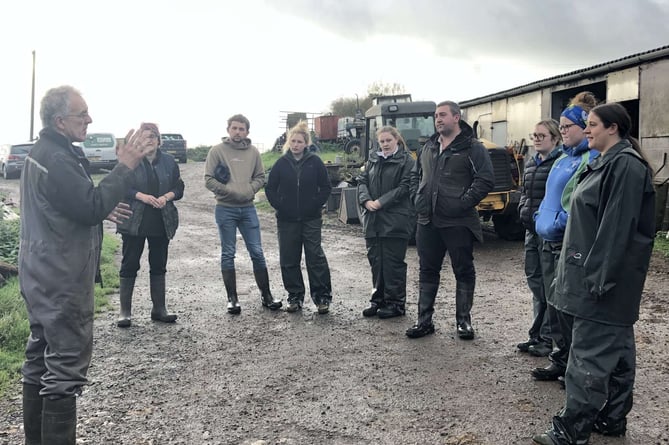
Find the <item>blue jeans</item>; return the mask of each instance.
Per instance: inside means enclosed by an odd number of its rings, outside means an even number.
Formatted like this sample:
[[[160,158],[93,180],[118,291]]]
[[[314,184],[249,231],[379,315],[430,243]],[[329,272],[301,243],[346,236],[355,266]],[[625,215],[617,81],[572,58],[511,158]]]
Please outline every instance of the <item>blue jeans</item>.
[[[236,233],[238,228],[246,245],[247,250],[253,263],[253,271],[266,269],[266,263],[261,242],[261,235],[258,217],[254,206],[242,207],[227,207],[216,204],[215,211],[215,218],[218,228],[221,245],[221,270],[229,270],[235,268],[234,262],[236,251]]]

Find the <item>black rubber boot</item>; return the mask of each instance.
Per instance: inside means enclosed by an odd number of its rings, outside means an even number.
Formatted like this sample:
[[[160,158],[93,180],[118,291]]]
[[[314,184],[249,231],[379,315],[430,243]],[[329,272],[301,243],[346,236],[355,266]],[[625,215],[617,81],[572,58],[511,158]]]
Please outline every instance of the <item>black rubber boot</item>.
[[[254,270],[254,274],[257,285],[261,292],[262,299],[261,300],[263,306],[267,307],[272,310],[276,310],[282,307],[282,302],[279,300],[275,300],[272,295],[270,289],[270,285],[269,281],[268,270],[266,268],[262,269]]]
[[[236,273],[235,269],[231,269],[227,270],[222,270],[222,275],[227,295],[227,312],[230,314],[241,314],[241,307],[239,303],[238,298],[236,287]]]
[[[43,398],[39,395],[40,387],[36,385],[23,384],[23,417],[25,440],[25,445],[42,445],[42,435],[41,431],[42,425],[42,420]]]
[[[76,404],[76,397],[70,397],[51,401],[47,397],[43,401],[42,424],[42,443],[46,445],[75,445],[76,439],[76,427],[77,423]]]
[[[366,317],[371,317],[377,315],[377,314],[379,310],[379,306],[376,302],[372,302],[369,307],[365,309],[362,311],[362,315]]]
[[[471,319],[470,312],[473,304],[474,288],[474,283],[466,283],[458,281],[456,284],[456,315],[457,333],[459,338],[469,340],[473,339],[475,334],[474,330],[471,324]]]
[[[173,323],[177,320],[177,315],[168,313],[166,309],[165,301],[166,283],[166,279],[165,275],[150,275],[150,290],[153,307],[151,311],[151,320],[167,323]]]
[[[418,319],[415,325],[405,331],[408,338],[420,338],[434,333],[435,329],[431,319],[434,312],[434,304],[438,290],[438,284],[428,283],[421,283],[420,285],[418,303]]]
[[[422,284],[421,282],[419,291],[418,308],[418,315],[417,326],[427,326],[432,325],[432,318],[434,311],[434,305],[438,289],[438,284],[428,283]]]
[[[120,296],[120,315],[116,325],[119,327],[127,327],[131,326],[131,317],[132,299],[136,277],[120,277],[119,298]]]

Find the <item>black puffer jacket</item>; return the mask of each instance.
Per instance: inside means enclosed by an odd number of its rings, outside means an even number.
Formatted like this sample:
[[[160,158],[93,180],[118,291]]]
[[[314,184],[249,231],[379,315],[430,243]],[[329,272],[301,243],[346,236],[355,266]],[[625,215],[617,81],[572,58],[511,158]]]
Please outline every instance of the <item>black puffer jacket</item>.
[[[386,159],[375,153],[371,153],[365,169],[357,179],[358,185],[358,203],[362,206],[361,213],[364,234],[365,238],[382,237],[389,237],[409,239],[413,231],[411,225],[413,210],[410,195],[412,177],[411,173],[416,162],[402,147],[394,155]],[[370,212],[364,206],[364,202],[378,199],[382,207],[379,211]]]
[[[434,134],[421,150],[414,171],[419,183],[415,199],[415,206],[419,224],[425,225],[431,222],[437,228],[460,226],[468,227],[479,242],[483,241],[481,226],[476,206],[494,187],[494,177],[491,159],[485,147],[474,137],[471,127],[460,119],[460,132],[449,146],[440,154],[439,134]]]
[[[546,184],[548,176],[553,164],[562,152],[560,147],[557,147],[542,161],[537,154],[529,159],[524,168],[523,180],[521,190],[521,195],[518,209],[520,218],[525,228],[533,233],[536,233],[534,219],[534,215],[537,210],[545,194]]]
[[[269,202],[276,211],[277,219],[285,221],[299,221],[320,218],[322,213],[322,207],[331,192],[331,185],[327,171],[320,157],[306,150],[298,162],[289,150],[279,158],[272,168],[265,189],[265,193]]]

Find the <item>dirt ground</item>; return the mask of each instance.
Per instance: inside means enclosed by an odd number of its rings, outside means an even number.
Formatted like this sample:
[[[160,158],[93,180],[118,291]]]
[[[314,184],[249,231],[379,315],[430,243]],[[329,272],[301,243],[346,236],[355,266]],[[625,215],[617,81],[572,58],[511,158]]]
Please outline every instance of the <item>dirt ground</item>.
[[[566,396],[556,382],[535,382],[529,370],[548,361],[516,352],[515,343],[525,340],[531,319],[531,295],[524,280],[522,243],[502,241],[488,230],[484,244],[477,245],[475,253],[478,280],[472,316],[477,338],[467,343],[454,336],[454,281],[449,264],[445,264],[435,315],[436,335],[410,341],[403,333],[415,321],[417,309],[418,267],[415,247],[408,248],[408,304],[406,317],[384,320],[363,318],[361,312],[370,297],[371,281],[360,225],[343,225],[333,213],[324,218],[323,243],[333,277],[333,302],[329,315],[318,315],[311,302],[299,313],[273,312],[261,307],[259,293],[253,281],[251,262],[240,239],[236,261],[242,312],[239,316],[227,315],[219,264],[219,242],[213,215],[214,199],[203,186],[203,163],[180,165],[186,184],[185,198],[178,204],[182,223],[171,246],[168,267],[168,307],[179,315],[176,325],[150,322],[148,265],[144,263],[137,281],[131,329],[117,329],[118,296],[112,297],[113,310],[98,317],[95,324],[95,350],[89,374],[90,382],[79,402],[78,444],[443,444],[447,445],[530,444],[532,435],[545,430]],[[667,319],[669,269],[665,261],[654,258],[647,281],[640,319],[636,326],[638,361],[634,408],[629,417],[627,437],[614,439],[593,435],[591,444],[669,444],[669,323]],[[18,381],[14,393],[0,403],[0,444],[22,444],[20,385]],[[275,296],[286,299],[281,283],[274,215],[261,213],[263,243]],[[18,181],[0,181],[0,189],[17,200]]]

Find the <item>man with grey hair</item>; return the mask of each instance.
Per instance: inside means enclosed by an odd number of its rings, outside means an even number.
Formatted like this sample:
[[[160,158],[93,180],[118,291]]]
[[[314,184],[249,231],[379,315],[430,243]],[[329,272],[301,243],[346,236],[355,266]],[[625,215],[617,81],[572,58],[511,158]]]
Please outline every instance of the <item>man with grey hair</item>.
[[[473,303],[475,284],[475,270],[473,260],[473,240],[483,241],[481,225],[476,206],[494,188],[494,178],[491,160],[486,148],[477,140],[471,127],[462,119],[459,104],[449,101],[438,103],[434,116],[436,132],[422,149],[413,172],[419,184],[415,199],[415,206],[417,214],[417,250],[419,258],[419,284],[418,319],[415,325],[405,332],[409,338],[419,338],[433,333],[435,329],[432,320],[434,305],[440,282],[440,274],[445,254],[449,253],[451,264],[456,280],[455,298],[456,302],[456,330],[459,338],[469,340],[474,338],[474,330],[472,326],[470,313]]]
[[[80,92],[69,85],[48,90],[41,102],[40,116],[44,127],[26,160],[21,179],[21,227],[19,261],[19,286],[27,308],[31,331],[26,348],[26,359],[22,368],[23,396],[23,413],[26,444],[73,445],[76,440],[76,398],[86,383],[93,345],[94,285],[98,271],[102,236],[102,220],[117,222],[127,218],[129,210],[119,204],[126,192],[133,171],[147,151],[144,139],[132,130],[126,136],[127,143],[118,149],[118,165],[96,186],[87,172],[88,163],[81,149],[72,143],[85,141],[88,126],[92,121],[87,105]]]

